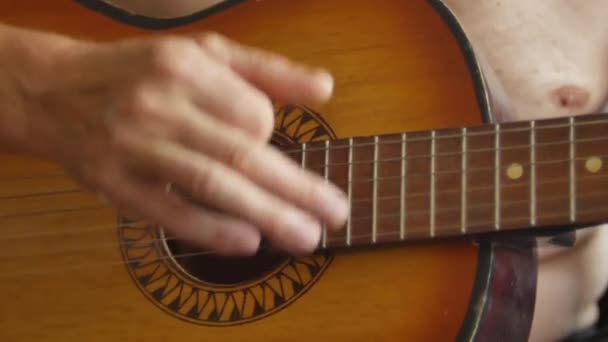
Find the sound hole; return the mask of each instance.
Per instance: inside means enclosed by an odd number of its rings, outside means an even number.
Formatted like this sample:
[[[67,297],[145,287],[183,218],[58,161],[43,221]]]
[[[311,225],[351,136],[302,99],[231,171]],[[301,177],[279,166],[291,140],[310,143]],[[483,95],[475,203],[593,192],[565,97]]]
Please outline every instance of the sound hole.
[[[207,253],[197,247],[182,241],[174,240],[167,240],[167,244],[170,252],[177,263],[189,274],[193,277],[201,281],[221,285],[231,285],[254,280],[262,277],[268,273],[274,270],[285,261],[287,257],[270,252],[263,248],[255,256],[249,257],[223,257]]]

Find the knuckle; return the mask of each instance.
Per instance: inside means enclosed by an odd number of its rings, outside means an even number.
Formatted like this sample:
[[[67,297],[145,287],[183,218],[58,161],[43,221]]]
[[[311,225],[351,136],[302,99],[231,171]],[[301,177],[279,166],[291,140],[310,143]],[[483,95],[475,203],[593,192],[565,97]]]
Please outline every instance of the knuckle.
[[[214,57],[223,62],[227,62],[229,59],[229,44],[228,39],[224,36],[216,32],[212,31],[208,31],[201,34],[197,39],[198,44],[206,51],[210,53]]]
[[[151,56],[153,68],[164,77],[173,78],[185,78],[190,76],[193,67],[201,55],[198,46],[193,42],[187,39],[167,38],[156,43],[153,47]]]
[[[199,170],[192,176],[190,189],[193,195],[198,197],[207,198],[212,198],[219,191],[221,178],[219,174],[220,173],[218,167],[213,167],[207,166],[206,168]]]
[[[232,102],[229,110],[238,122],[240,126],[246,130],[251,137],[265,141],[269,139],[274,129],[274,109],[271,101],[265,97],[257,94],[254,92],[251,96],[247,96],[241,100]]]
[[[177,141],[189,143],[187,142],[197,141],[197,134],[201,134],[199,132],[193,129],[194,125],[190,119],[190,118],[185,115],[176,114],[169,117],[164,120],[167,124],[171,126],[172,131],[171,136]]]
[[[111,137],[109,143],[110,149],[107,153],[111,153],[114,157],[124,162],[124,166],[130,169],[135,168],[141,163],[141,153],[140,149],[127,132],[128,128],[126,127],[116,131]]]
[[[325,189],[325,184],[320,181],[312,180],[308,179],[308,182],[304,181],[304,188],[302,194],[303,199],[301,199],[304,203],[319,204],[323,203],[323,193]]]
[[[156,100],[154,94],[146,86],[142,85],[136,85],[131,88],[126,97],[124,108],[124,112],[128,117],[135,118],[139,118],[143,115],[146,115],[155,110],[156,104]]]
[[[212,48],[218,45],[219,44],[223,44],[224,39],[222,35],[217,32],[213,31],[209,31],[201,33],[197,40],[202,47],[207,48]]]
[[[248,167],[251,157],[255,152],[256,147],[252,144],[248,145],[244,143],[240,140],[235,139],[226,145],[224,152],[224,158],[226,163],[232,167],[242,171],[245,171]]]
[[[254,131],[257,137],[265,140],[269,138],[273,132],[274,126],[274,111],[273,106],[271,101],[265,98],[261,98],[260,100],[256,101],[256,106],[257,108],[253,111],[255,114],[252,119],[253,123],[252,123]]]
[[[273,240],[278,241],[287,241],[291,235],[293,222],[293,217],[300,211],[281,201],[269,201],[264,212],[262,212],[262,219],[266,230],[266,234]]]

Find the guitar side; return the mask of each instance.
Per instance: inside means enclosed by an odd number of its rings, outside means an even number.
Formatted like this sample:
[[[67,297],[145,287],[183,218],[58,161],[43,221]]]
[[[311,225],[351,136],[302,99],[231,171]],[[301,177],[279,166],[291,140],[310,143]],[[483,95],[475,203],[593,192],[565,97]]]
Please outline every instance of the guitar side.
[[[126,221],[89,194],[84,193],[55,165],[2,155],[0,175],[0,288],[5,298],[0,310],[0,336],[7,341],[53,340],[72,341],[106,341],[110,339],[154,341],[173,339],[192,341],[218,339],[224,341],[387,340],[510,340],[526,340],[535,304],[536,260],[533,246],[484,239],[474,243],[463,241],[425,241],[396,246],[323,252],[309,257],[268,259],[262,265],[250,260],[230,264],[208,256],[184,261],[157,228]],[[483,76],[473,52],[455,18],[439,1],[408,1],[386,0],[345,4],[341,1],[231,1],[211,11],[173,20],[160,20],[131,15],[94,0],[42,2],[31,0],[9,1],[0,6],[0,20],[9,24],[56,31],[89,39],[111,40],[134,36],[214,30],[241,42],[273,50],[303,62],[328,68],[336,76],[336,92],[333,101],[317,108],[295,105],[277,105],[274,144],[329,140],[346,137],[461,126],[492,121],[492,110]],[[216,275],[229,266],[235,270],[223,278]]]

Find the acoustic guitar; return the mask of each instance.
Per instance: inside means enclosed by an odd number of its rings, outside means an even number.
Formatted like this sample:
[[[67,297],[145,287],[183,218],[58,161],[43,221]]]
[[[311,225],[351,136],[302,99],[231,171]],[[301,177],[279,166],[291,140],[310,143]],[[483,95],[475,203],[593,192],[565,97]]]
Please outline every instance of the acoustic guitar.
[[[336,78],[335,97],[328,103],[314,108],[306,104],[276,104],[274,143],[303,166],[346,189],[353,209],[346,226],[339,233],[324,233],[316,253],[298,257],[265,252],[250,258],[221,258],[208,251],[189,248],[154,224],[125,218],[79,187],[58,165],[7,155],[0,158],[0,337],[1,341],[525,341],[528,337],[534,311],[537,271],[536,236],[563,227],[580,227],[605,221],[608,197],[602,154],[608,121],[595,115],[537,121],[506,123],[496,122],[491,90],[476,54],[458,20],[440,0],[383,0],[227,1],[184,18],[158,19],[133,14],[98,0],[4,0],[0,6],[1,22],[101,41],[212,30],[243,43],[271,50],[308,64],[327,67]]]

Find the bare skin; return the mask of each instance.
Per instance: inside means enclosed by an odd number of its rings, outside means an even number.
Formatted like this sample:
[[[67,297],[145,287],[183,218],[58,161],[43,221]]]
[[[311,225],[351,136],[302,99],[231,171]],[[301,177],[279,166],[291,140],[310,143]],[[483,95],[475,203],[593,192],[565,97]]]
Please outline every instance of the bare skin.
[[[22,153],[53,161],[63,165],[72,176],[120,210],[159,222],[178,237],[223,254],[249,255],[256,252],[263,235],[278,248],[295,254],[311,252],[319,243],[322,220],[331,228],[343,227],[348,211],[346,198],[340,190],[317,175],[310,174],[268,144],[274,124],[273,110],[269,96],[289,102],[323,102],[332,95],[333,80],[325,71],[308,68],[269,53],[239,45],[215,34],[200,34],[189,37],[170,37],[101,44],[77,41],[64,37],[0,26],[0,74],[0,101],[5,109],[0,115],[0,145]],[[172,192],[165,193],[168,185],[194,198],[200,206]],[[49,52],[43,58],[33,52],[36,45]],[[174,219],[175,214],[182,218],[178,224]],[[200,231],[200,226],[215,227]],[[100,108],[93,113],[86,108]]]
[[[484,57],[504,89],[508,104],[508,108],[499,119],[503,121],[555,117],[605,111],[608,107],[608,23],[604,15],[608,10],[608,2],[601,0],[575,2],[564,0],[539,1],[517,0],[506,1],[466,0],[447,0],[446,2],[456,13],[479,54]],[[573,248],[541,247],[536,312],[533,324],[531,341],[554,341],[594,324],[598,317],[597,302],[608,286],[608,227],[603,226],[578,232],[577,243]]]
[[[574,1],[562,0],[532,1],[444,0],[457,15],[472,41],[488,75],[500,98],[502,121],[551,117],[608,110],[608,22],[604,18],[608,5],[605,0]],[[608,285],[608,232],[603,226],[579,232],[576,246],[572,248],[542,247],[540,251],[540,269],[536,309],[531,341],[555,341],[594,323],[597,318],[597,300]],[[218,111],[199,109],[205,117],[226,130],[237,128],[246,130],[253,119],[255,130],[242,132],[241,136],[254,146],[262,146],[269,133],[269,109],[261,92],[280,92],[280,83],[274,83],[276,68],[263,69],[261,74],[251,74],[247,66],[259,61],[259,54],[236,48],[230,42],[215,46],[205,39],[199,39],[200,49],[189,57],[212,58],[204,72],[219,66],[224,72],[216,77],[232,79],[228,84],[244,91],[252,102],[260,105],[256,116],[246,115],[239,121],[236,108],[233,117],[214,116]],[[246,253],[254,250],[261,234],[270,234],[278,245],[293,251],[307,250],[318,238],[318,225],[312,224],[279,234],[276,230],[279,222],[270,222],[262,217],[217,217],[191,211],[192,221],[213,219],[222,221],[230,233],[220,236],[218,232],[202,236],[185,227],[174,227],[175,231],[200,243],[218,247],[227,253]],[[253,194],[264,194],[287,206],[309,202],[305,215],[316,219],[331,218],[332,214],[316,210],[323,201],[299,196],[308,189],[319,187],[317,179],[294,171],[298,180],[291,184],[302,183],[306,186],[281,193],[266,181],[273,168],[284,167],[287,162],[279,160],[268,170],[251,163],[229,164],[234,158],[224,159],[228,155],[206,149],[203,141],[198,143],[200,157],[215,161],[235,176],[254,173],[258,176],[250,186]],[[38,42],[44,42],[64,60],[64,65],[80,65],[80,69],[60,69],[75,74],[103,66],[102,57],[110,56],[124,60],[145,54],[155,44],[135,42],[121,46],[91,47],[55,37],[36,36]],[[189,115],[173,122],[162,115],[162,108],[169,103],[146,103],[140,116],[130,117],[115,116],[109,123],[109,131],[123,127],[139,130],[140,138],[152,136],[174,148],[193,150],[192,142],[178,142],[174,140],[177,130],[192,119]],[[183,16],[216,4],[220,0],[110,0],[117,6],[142,14],[160,18]],[[170,90],[162,86],[168,70],[173,85],[192,91],[192,81],[174,76],[184,76],[167,61],[177,60],[176,56],[165,56],[162,64],[147,64],[158,78],[138,81],[132,87],[171,96]],[[323,100],[330,96],[327,77],[311,72],[301,72],[294,78],[287,72],[278,72],[280,82],[296,82],[305,95],[301,100]],[[161,208],[145,207],[134,195],[120,192],[84,170],[75,169],[73,173],[94,189],[104,189],[119,206],[156,214]],[[70,155],[56,155],[62,148],[61,141],[50,147],[20,146],[19,129],[4,133],[4,145],[63,161],[69,167],[71,161],[89,154],[91,150],[77,151]],[[150,162],[157,166],[159,156],[140,149],[137,140],[120,142],[118,156],[140,155],[143,165]],[[85,107],[93,101],[108,101],[106,97],[59,97],[53,93],[53,98],[63,99],[57,106],[79,105]],[[126,165],[119,158],[112,161],[119,175],[133,181],[138,166]],[[19,108],[20,100],[10,96],[10,84],[0,84],[0,101]],[[73,132],[85,132],[97,123],[98,118],[76,117],[78,124]],[[111,98],[118,108],[126,103],[133,105],[147,97]],[[132,183],[132,189],[157,197],[160,189],[143,190],[148,183]],[[117,146],[100,138],[102,145],[97,156],[101,158]],[[61,83],[66,91],[87,85],[84,80],[76,78],[69,83]],[[168,130],[146,123],[150,117],[174,124]],[[0,127],[7,127],[3,122],[19,123],[24,118],[0,116]],[[253,152],[245,149],[239,150],[246,156],[273,153],[260,147]],[[258,89],[243,89],[238,79],[253,80]],[[37,127],[42,133],[56,128],[51,120]],[[23,56],[0,54],[4,65]],[[7,29],[0,27],[0,50],[10,44],[2,35]],[[78,47],[78,53],[62,54],[62,46]],[[189,210],[176,202],[162,204],[174,209]],[[56,126],[75,118],[58,117]],[[112,84],[112,78],[98,81],[97,85]],[[44,73],[43,64],[30,74]],[[329,194],[336,190],[326,189],[315,193]],[[337,224],[344,215],[336,214],[333,219]],[[46,82],[53,82],[53,75],[48,75]],[[167,175],[154,175],[153,179],[163,178]],[[237,158],[237,162],[256,159]],[[94,61],[84,63],[84,56]],[[235,147],[227,140],[225,147]],[[33,39],[28,35],[23,42]],[[204,191],[199,196],[205,200]],[[223,106],[220,100],[216,108]]]

